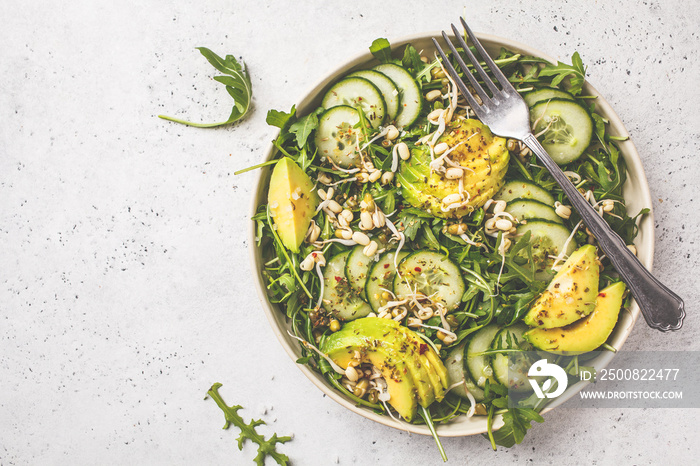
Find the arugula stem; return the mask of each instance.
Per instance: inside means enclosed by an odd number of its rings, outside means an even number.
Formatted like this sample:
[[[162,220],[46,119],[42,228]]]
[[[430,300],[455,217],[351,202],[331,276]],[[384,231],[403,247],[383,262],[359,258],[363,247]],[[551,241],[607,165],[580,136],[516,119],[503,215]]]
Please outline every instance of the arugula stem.
[[[273,159],[275,160],[270,160],[256,165],[239,170],[235,172],[234,171],[234,175],[238,175],[250,171],[270,165],[276,164],[280,160],[278,159]]]
[[[612,352],[615,353],[617,352],[617,349],[606,343],[600,346],[607,350]]]
[[[534,181],[532,176],[522,163],[517,156],[510,158],[515,161],[518,168],[525,177],[530,181]]]
[[[208,128],[220,126],[227,124],[229,122],[205,123],[198,123],[184,120],[164,115],[158,115],[159,118],[169,121],[182,124],[189,126],[201,128]]]
[[[445,463],[448,459],[443,446],[439,437],[437,433],[430,413],[428,409],[421,406],[422,410],[420,413],[421,416],[425,421],[432,435],[436,442],[438,448],[440,452],[442,458]]]
[[[269,206],[266,206],[266,216],[268,224],[275,240],[281,245],[281,249],[287,261],[290,265],[290,268],[298,282],[301,286],[310,300],[314,298],[306,287],[298,274],[298,273],[285,248],[275,230],[270,216]]]
[[[489,408],[487,423],[487,431],[489,440],[491,444],[493,450],[496,452],[497,448],[493,434],[493,426],[494,408],[492,404]]]
[[[279,143],[278,140],[274,140],[276,141],[273,141],[273,145],[279,150],[286,156],[291,158],[294,159]]]

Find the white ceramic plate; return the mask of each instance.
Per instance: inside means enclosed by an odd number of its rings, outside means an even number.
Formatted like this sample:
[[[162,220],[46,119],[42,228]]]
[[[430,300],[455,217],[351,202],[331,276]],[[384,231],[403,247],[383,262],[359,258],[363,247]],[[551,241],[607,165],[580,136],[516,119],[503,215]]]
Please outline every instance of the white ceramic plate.
[[[251,221],[249,240],[253,271],[257,271],[254,278],[263,308],[278,339],[294,362],[302,356],[299,344],[286,333],[291,329],[284,312],[268,301],[262,273],[262,251],[255,246],[255,226]],[[618,143],[627,165],[628,177],[623,190],[629,213],[636,213],[643,208],[651,208],[651,198],[645,174],[638,154],[632,142],[628,140]],[[427,427],[403,423],[399,425],[389,417],[376,414],[372,410],[356,406],[328,384],[323,377],[305,365],[298,365],[299,369],[325,394],[351,411],[382,424],[419,434],[431,435]],[[303,96],[296,105],[297,115],[303,115],[318,107],[324,90],[337,79],[354,70],[369,68],[378,62],[367,52],[359,55],[340,66]],[[437,430],[440,436],[453,437],[480,434],[487,431],[486,418],[477,416],[470,418],[462,416],[448,424],[440,425]],[[653,217],[651,213],[642,219],[635,243],[640,261],[651,271],[654,248],[654,236]],[[502,46],[514,52],[541,57],[555,64],[556,60],[533,48],[511,40],[489,35],[477,34],[486,49],[495,57]],[[609,120],[611,133],[620,136],[628,136],[626,129],[615,112],[600,94],[588,82],[584,88],[584,94],[597,96],[596,110]],[[629,312],[622,312],[615,330],[608,341],[614,347],[619,349],[629,335],[640,312],[637,304],[633,303]],[[442,37],[439,32],[412,36],[391,42],[393,50],[401,49],[406,44],[411,43],[426,56],[432,56],[435,49],[431,37]],[[265,203],[271,170],[267,166],[260,174],[252,201],[251,216],[255,213],[258,206]],[[586,382],[580,382],[567,389],[565,393],[556,400],[556,404],[561,404],[584,388]],[[614,353],[604,353],[593,362],[598,369],[608,364]],[[275,148],[271,143],[264,159],[269,160],[274,156]],[[493,425],[497,429],[502,423],[498,418]],[[553,408],[553,404],[544,412]]]

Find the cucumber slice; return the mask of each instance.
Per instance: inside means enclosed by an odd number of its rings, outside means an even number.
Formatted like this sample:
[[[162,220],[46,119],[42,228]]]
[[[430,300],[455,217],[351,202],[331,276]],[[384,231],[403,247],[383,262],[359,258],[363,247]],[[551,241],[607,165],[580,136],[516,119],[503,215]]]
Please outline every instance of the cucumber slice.
[[[503,200],[508,203],[515,199],[532,199],[551,206],[554,204],[554,198],[547,190],[536,184],[528,181],[520,180],[513,180],[506,183],[503,187],[494,197],[495,200]]]
[[[344,105],[361,108],[372,126],[374,128],[378,127],[384,120],[386,113],[386,105],[379,89],[373,83],[366,79],[358,77],[350,77],[337,82],[327,91],[322,100],[321,104],[324,108],[329,109],[338,106]]]
[[[400,107],[394,123],[399,127],[407,127],[413,123],[418,117],[422,109],[423,102],[423,98],[418,84],[410,73],[400,66],[388,63],[376,66],[374,70],[379,72],[390,78],[396,85],[400,93]]]
[[[351,73],[348,77],[358,77],[366,79],[373,83],[378,88],[381,93],[386,105],[387,121],[393,121],[396,117],[398,113],[400,101],[400,94],[396,85],[389,77],[377,71],[371,70],[362,70]]]
[[[357,294],[362,299],[366,301],[365,285],[370,267],[374,264],[374,260],[363,253],[365,246],[357,245],[351,251],[346,262],[344,273],[353,292]]]
[[[378,261],[372,264],[369,271],[365,285],[365,293],[367,301],[375,312],[387,302],[382,297],[382,293],[386,290],[392,291],[395,274],[396,270],[394,264],[394,259],[395,251],[391,251],[383,254]],[[403,251],[399,253],[398,263],[408,255],[408,252]]]
[[[318,150],[321,155],[330,159],[336,164],[344,168],[352,167],[358,163],[359,156],[356,150],[357,143],[362,141],[362,133],[359,129],[353,127],[361,120],[357,110],[349,106],[338,106],[325,111],[320,117],[315,136],[315,143]]]
[[[467,365],[470,375],[479,387],[485,387],[487,380],[492,384],[498,383],[493,374],[493,369],[490,363],[491,358],[488,355],[480,354],[489,349],[494,338],[501,328],[493,323],[477,331],[473,336],[467,348]]]
[[[466,346],[466,342],[462,342],[451,350],[445,360],[444,364],[448,372],[449,386],[459,382],[461,383],[454,388],[449,392],[468,400],[467,390],[472,395],[477,402],[482,400],[486,397],[484,391],[476,385],[476,384],[471,378],[468,371],[465,366],[464,353]]]
[[[539,280],[548,281],[553,277],[549,271],[554,261],[551,257],[559,255],[571,233],[569,229],[561,224],[540,220],[531,220],[517,227],[517,236],[521,236],[529,231],[531,234],[530,242],[532,246],[533,258],[535,263],[536,277]],[[577,247],[573,237],[565,251],[567,256],[573,253]]]
[[[554,208],[541,202],[529,199],[515,199],[507,204],[506,211],[515,217],[519,221],[533,219],[539,219],[562,224],[564,223],[562,218],[557,215]]]
[[[337,318],[348,321],[367,316],[371,311],[371,307],[354,293],[344,274],[345,266],[351,250],[337,255],[330,259],[327,264],[324,271],[324,281],[323,304],[324,309]]]
[[[528,106],[531,107],[535,104],[542,101],[546,101],[555,98],[563,99],[568,100],[574,100],[573,96],[567,92],[558,89],[548,88],[544,88],[529,92],[523,95],[523,98]]]
[[[530,117],[534,135],[544,131],[543,135],[538,138],[547,152],[557,164],[564,165],[578,159],[590,144],[594,128],[594,123],[586,108],[574,101],[557,98],[535,104],[530,110]]]
[[[510,352],[511,353],[499,353],[494,355],[492,359],[492,365],[496,379],[501,384],[516,392],[523,392],[532,391],[532,387],[528,381],[528,373],[529,369],[534,362],[527,354]],[[529,328],[523,324],[516,324],[500,330],[495,337],[491,345],[491,349],[518,349],[528,352],[534,352],[535,348],[528,342],[524,339],[523,335]]]
[[[398,265],[398,272],[394,279],[393,287],[396,297],[400,300],[412,295],[416,292],[420,292],[429,297],[434,302],[441,302],[449,310],[456,308],[461,302],[461,298],[466,288],[459,267],[446,256],[432,251],[417,251],[405,257]]]

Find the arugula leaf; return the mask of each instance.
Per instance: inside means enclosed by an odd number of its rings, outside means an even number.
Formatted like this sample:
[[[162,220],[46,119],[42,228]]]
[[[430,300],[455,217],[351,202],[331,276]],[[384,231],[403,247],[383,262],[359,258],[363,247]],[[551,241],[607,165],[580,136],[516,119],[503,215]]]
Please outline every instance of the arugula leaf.
[[[496,444],[502,446],[510,448],[515,444],[520,444],[524,438],[527,431],[532,427],[530,422],[534,421],[541,423],[545,421],[534,409],[516,408],[511,408],[503,414],[504,425],[500,429],[492,433]],[[494,400],[494,405],[496,405],[498,400]]]
[[[553,76],[552,85],[557,85],[563,81],[568,76],[570,79],[570,85],[568,90],[571,94],[576,95],[580,94],[585,80],[586,66],[585,68],[578,52],[575,52],[572,57],[572,65],[569,65],[562,62],[558,62],[557,65],[547,64],[540,72],[539,76]]]
[[[424,218],[421,218],[407,211],[410,209],[405,209],[407,210],[402,211],[400,217],[400,224],[402,224],[404,228],[403,232],[407,240],[414,240],[416,236],[421,229],[422,225],[428,221]]]
[[[296,113],[295,105],[293,105],[289,113],[272,109],[268,111],[266,119],[266,123],[271,126],[277,127],[283,130],[287,129],[293,120]]]
[[[296,135],[297,146],[300,148],[304,147],[309,136],[312,131],[318,127],[318,116],[325,110],[321,107],[298,120],[289,127],[289,132]]]
[[[404,54],[402,59],[402,63],[403,67],[407,69],[415,76],[416,76],[422,71],[426,64],[422,62],[421,58],[417,50],[413,46],[409,44],[404,50]]]
[[[391,53],[391,47],[389,41],[385,38],[379,38],[374,40],[369,49],[373,56],[382,63],[388,63],[392,62]]]
[[[280,465],[286,466],[289,462],[289,458],[285,455],[276,451],[276,444],[291,441],[291,436],[279,437],[275,433],[267,441],[263,435],[258,434],[255,429],[258,425],[265,425],[265,422],[261,420],[253,420],[247,425],[237,411],[243,408],[239,405],[227,406],[218,391],[222,384],[216,382],[207,393],[217,404],[224,413],[225,419],[225,423],[223,429],[228,429],[232,423],[241,430],[241,435],[237,438],[239,451],[243,449],[243,444],[246,439],[250,440],[258,445],[258,453],[253,461],[259,466],[263,466],[265,461],[266,456],[270,456]]]
[[[234,101],[234,105],[231,113],[229,117],[226,121],[213,123],[197,123],[163,115],[157,115],[162,119],[195,127],[205,128],[226,125],[237,121],[246,115],[250,108],[252,93],[252,87],[249,72],[242,61],[239,63],[233,55],[228,55],[223,59],[210,50],[204,47],[196,47],[200,52],[209,62],[213,66],[221,72],[230,76],[214,76],[215,80],[225,85],[227,91]]]

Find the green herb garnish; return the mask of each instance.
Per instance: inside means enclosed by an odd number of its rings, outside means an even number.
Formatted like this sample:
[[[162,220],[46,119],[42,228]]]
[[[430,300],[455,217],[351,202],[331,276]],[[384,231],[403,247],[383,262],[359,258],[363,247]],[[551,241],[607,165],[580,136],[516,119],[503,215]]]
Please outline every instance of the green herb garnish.
[[[223,126],[237,121],[247,114],[250,108],[252,93],[252,87],[250,77],[247,69],[242,61],[239,63],[234,56],[228,55],[223,59],[210,50],[204,47],[196,48],[201,52],[211,65],[221,72],[229,76],[214,76],[215,80],[225,85],[228,92],[234,101],[234,106],[228,120],[222,122],[212,123],[197,123],[159,114],[159,117],[166,120],[191,126],[203,128]]]
[[[265,425],[265,422],[261,420],[253,420],[247,425],[237,411],[243,408],[239,405],[227,406],[218,391],[222,384],[216,382],[206,394],[214,400],[224,413],[225,417],[225,423],[223,429],[228,429],[232,423],[242,431],[237,440],[239,450],[242,450],[244,442],[247,438],[258,445],[258,453],[254,460],[257,465],[263,466],[266,456],[270,456],[280,465],[286,466],[289,462],[289,458],[285,455],[276,451],[276,444],[288,442],[293,437],[287,436],[283,437],[279,437],[275,433],[267,441],[264,436],[257,433],[255,428],[260,425]]]
[[[575,52],[572,56],[572,66],[559,61],[556,65],[549,64],[542,69],[539,74],[541,76],[555,76],[551,84],[555,86],[562,82],[567,76],[570,77],[570,86],[567,90],[574,95],[580,95],[585,79],[586,66],[585,68],[578,52]]]

